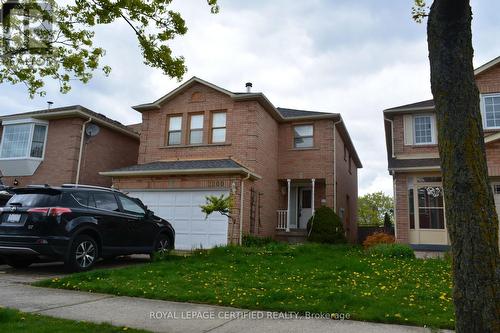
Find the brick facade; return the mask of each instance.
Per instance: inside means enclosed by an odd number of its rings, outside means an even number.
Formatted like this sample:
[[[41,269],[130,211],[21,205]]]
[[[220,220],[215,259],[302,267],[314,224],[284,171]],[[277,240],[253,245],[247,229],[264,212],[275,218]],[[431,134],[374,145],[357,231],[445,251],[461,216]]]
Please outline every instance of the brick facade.
[[[409,217],[408,190],[408,181],[409,177],[414,177],[421,176],[426,172],[424,168],[413,167],[413,170],[406,170],[396,171],[392,172],[394,184],[395,220],[397,241],[403,243],[410,243],[409,230],[410,232]],[[411,155],[415,155],[414,159],[420,159],[423,154],[439,154],[437,145],[417,146],[413,145],[404,145],[404,126],[403,121],[404,117],[403,113],[391,115],[393,123],[393,136],[394,153],[398,158],[398,155],[406,155],[405,158],[411,158]],[[476,75],[476,83],[481,94],[500,93],[500,63],[480,74]],[[486,155],[488,167],[488,171],[492,181],[497,181],[500,176],[500,141],[498,139],[485,143]],[[492,130],[485,129],[485,138],[492,135],[497,135],[500,131],[496,129]],[[435,176],[441,176],[439,172],[430,175]],[[424,111],[416,109],[415,111],[420,113]],[[433,110],[429,110],[428,113],[433,113]]]
[[[255,100],[237,101],[228,95],[204,84],[196,82],[163,103],[159,109],[142,111],[141,137],[138,160],[139,164],[161,161],[219,159],[232,159],[262,178],[255,180],[244,180],[243,233],[261,236],[275,236],[277,219],[277,210],[282,209],[287,196],[283,194],[283,185],[286,189],[286,179],[297,181],[310,181],[313,177],[317,180],[315,200],[316,207],[321,206],[321,199],[325,197],[327,206],[333,207],[335,198],[334,189],[334,169],[333,162],[335,154],[333,132],[334,121],[330,119],[309,120],[305,123],[314,124],[314,148],[298,150],[293,148],[293,125],[304,122],[278,121],[271,111]],[[212,188],[207,179],[218,181],[229,189],[234,190],[233,197],[235,205],[233,213],[234,230],[239,230],[241,180],[246,176],[233,176],[196,175],[196,176],[127,177],[113,178],[113,184],[119,188],[138,189],[165,189],[180,188],[207,189]],[[350,239],[354,241],[356,232],[357,167],[352,161],[352,170],[349,174],[345,168],[339,167],[338,203],[343,207],[347,205],[345,197],[349,195],[349,221],[345,221]],[[219,144],[210,143],[212,113],[226,111],[226,142]],[[199,145],[190,145],[188,140],[189,130],[189,119],[192,114],[204,114],[203,143]],[[182,116],[182,135],[181,144],[176,146],[168,146],[167,141],[169,117],[174,116]],[[229,241],[237,240],[238,236],[232,233],[232,223],[229,227]],[[338,141],[343,138],[338,134]]]
[[[74,117],[73,118],[53,119],[49,121],[44,159],[32,176],[5,177],[1,178],[5,185],[12,186],[16,178],[20,186],[26,186],[34,184],[48,184],[56,186],[66,183],[74,183],[76,178],[81,136],[81,130],[85,119]],[[108,186],[112,183],[109,177],[99,176],[99,172],[115,168],[122,167],[136,163],[139,141],[136,139],[100,125],[100,131],[98,135],[85,141],[82,157],[80,180],[81,184]]]

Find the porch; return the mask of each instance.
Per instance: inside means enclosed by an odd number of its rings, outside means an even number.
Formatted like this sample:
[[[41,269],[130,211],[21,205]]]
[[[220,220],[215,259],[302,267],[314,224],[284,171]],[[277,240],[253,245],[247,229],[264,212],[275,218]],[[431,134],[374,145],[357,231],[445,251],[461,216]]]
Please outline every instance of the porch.
[[[325,197],[325,185],[324,180],[318,180],[314,179],[303,179],[295,180],[289,179],[280,181],[280,188],[281,194],[280,203],[281,209],[277,210],[277,215],[276,236],[278,239],[287,240],[291,242],[305,241],[306,235],[307,223],[314,213],[316,207],[326,202]]]

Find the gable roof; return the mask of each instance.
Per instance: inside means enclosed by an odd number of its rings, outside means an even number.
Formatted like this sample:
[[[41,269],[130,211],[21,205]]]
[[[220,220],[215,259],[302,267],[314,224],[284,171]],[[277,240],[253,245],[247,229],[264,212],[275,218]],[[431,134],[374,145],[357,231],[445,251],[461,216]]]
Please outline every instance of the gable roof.
[[[225,174],[229,173],[249,175],[253,179],[260,179],[261,177],[242,165],[231,159],[219,159],[215,160],[186,160],[164,161],[158,161],[144,164],[140,164],[104,172],[100,172],[101,175],[108,176],[135,176],[158,175],[163,175],[174,174],[178,175],[183,174]]]
[[[68,106],[50,109],[40,110],[14,114],[0,116],[0,121],[13,120],[17,119],[30,118],[49,120],[52,119],[59,119],[71,117],[77,117],[85,119],[93,119],[91,121],[139,140],[139,135],[132,129],[123,124],[104,115],[91,110],[80,105],[71,105],[73,106]]]
[[[232,92],[195,76],[193,77],[165,95],[153,102],[133,106],[132,108],[139,112],[146,112],[150,110],[159,110],[162,104],[172,99],[187,89],[195,84],[201,84],[209,87],[219,92],[228,96],[236,101],[245,101],[249,100],[256,101],[278,122],[285,122],[301,120],[311,120],[330,119],[336,121],[339,127],[339,131],[351,151],[355,163],[358,168],[362,168],[361,162],[350,137],[340,114],[324,112],[312,111],[275,107],[263,93],[259,92],[252,93],[242,92]]]
[[[402,113],[416,111],[424,111],[433,110],[435,106],[433,99],[423,101],[390,108],[384,110],[384,114]],[[500,64],[500,56],[477,68],[474,72],[475,76],[479,75],[496,66]]]

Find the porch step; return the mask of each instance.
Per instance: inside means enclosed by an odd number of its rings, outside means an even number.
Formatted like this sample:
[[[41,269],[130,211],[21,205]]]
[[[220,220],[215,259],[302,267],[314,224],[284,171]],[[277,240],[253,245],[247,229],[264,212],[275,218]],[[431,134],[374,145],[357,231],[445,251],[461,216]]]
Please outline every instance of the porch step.
[[[275,240],[286,242],[292,244],[303,243],[306,241],[307,235],[307,230],[303,229],[290,229],[289,233],[284,230],[277,230],[275,236]]]

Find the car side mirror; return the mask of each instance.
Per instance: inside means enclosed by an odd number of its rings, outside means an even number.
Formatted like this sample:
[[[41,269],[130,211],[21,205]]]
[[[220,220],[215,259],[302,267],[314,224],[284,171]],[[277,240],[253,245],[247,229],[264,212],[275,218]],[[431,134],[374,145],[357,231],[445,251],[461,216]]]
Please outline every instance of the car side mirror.
[[[154,212],[150,211],[152,210],[147,209],[146,212],[146,217],[148,218],[152,218],[154,216]]]

